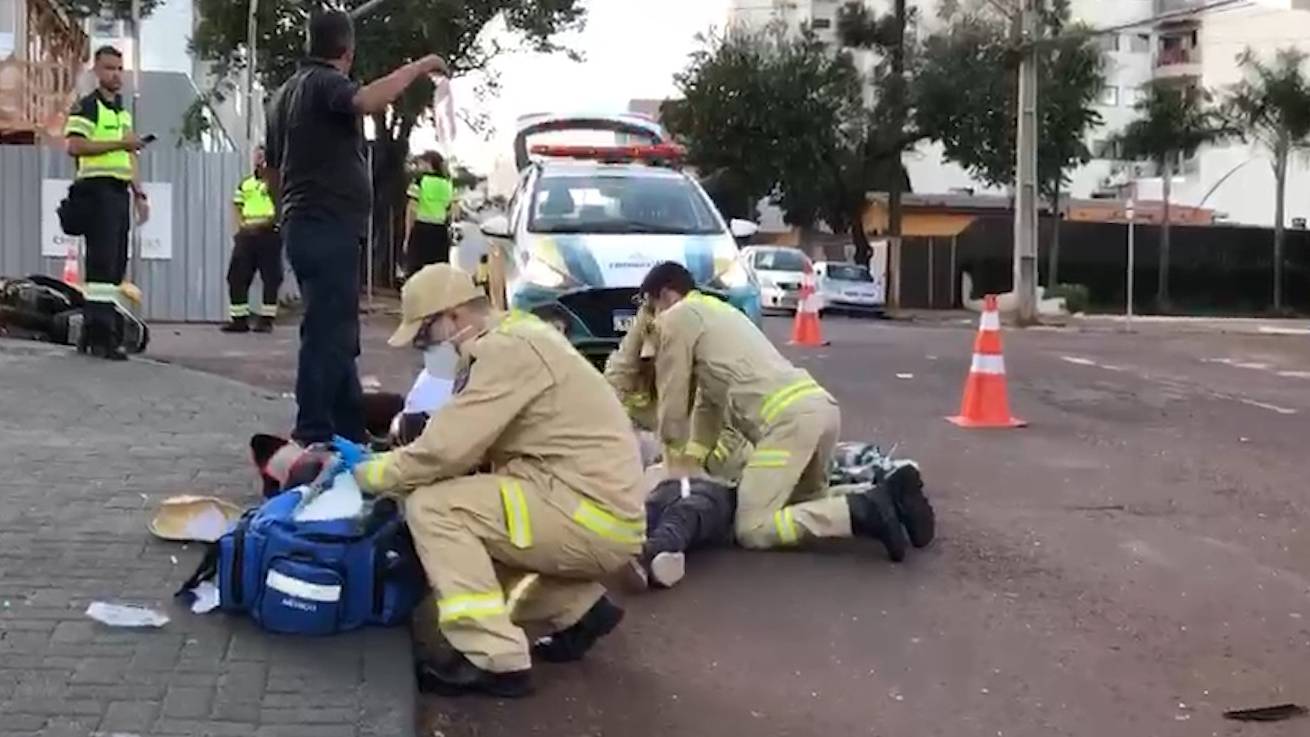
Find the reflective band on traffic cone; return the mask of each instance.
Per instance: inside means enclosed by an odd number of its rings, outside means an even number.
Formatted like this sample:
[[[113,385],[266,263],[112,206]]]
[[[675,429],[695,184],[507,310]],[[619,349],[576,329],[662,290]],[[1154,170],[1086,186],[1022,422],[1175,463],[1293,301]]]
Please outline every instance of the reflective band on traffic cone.
[[[61,280],[65,283],[71,286],[77,286],[80,282],[78,249],[75,241],[70,241],[67,249],[65,262],[62,273]]]
[[[805,266],[790,344],[800,346],[813,347],[829,345],[822,337],[819,313],[821,306],[821,298],[817,292],[812,266],[807,262]]]
[[[957,425],[966,428],[1009,428],[1025,426],[1027,423],[1012,416],[1009,408],[1000,331],[1000,319],[995,295],[987,295],[973,354],[971,369],[965,384],[960,414],[946,419]]]

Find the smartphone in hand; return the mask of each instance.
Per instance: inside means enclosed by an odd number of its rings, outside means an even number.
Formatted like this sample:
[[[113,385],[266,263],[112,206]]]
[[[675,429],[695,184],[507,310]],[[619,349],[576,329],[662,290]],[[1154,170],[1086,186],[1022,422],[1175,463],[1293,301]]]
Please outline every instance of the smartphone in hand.
[[[158,137],[154,134],[147,134],[139,140],[144,144],[149,144],[154,142]]]

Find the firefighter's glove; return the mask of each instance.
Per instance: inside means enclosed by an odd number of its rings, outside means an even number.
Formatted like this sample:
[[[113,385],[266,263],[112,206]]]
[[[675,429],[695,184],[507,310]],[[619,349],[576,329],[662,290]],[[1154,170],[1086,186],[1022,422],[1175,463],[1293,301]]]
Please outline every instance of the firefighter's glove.
[[[363,445],[356,443],[338,435],[333,436],[332,447],[339,457],[338,463],[335,472],[350,472],[367,457],[369,453],[368,449]]]

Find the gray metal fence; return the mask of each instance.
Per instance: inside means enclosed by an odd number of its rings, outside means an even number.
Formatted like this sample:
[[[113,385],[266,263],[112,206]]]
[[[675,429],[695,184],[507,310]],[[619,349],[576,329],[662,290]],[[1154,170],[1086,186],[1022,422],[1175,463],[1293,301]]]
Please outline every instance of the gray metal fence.
[[[145,319],[156,321],[214,322],[226,318],[226,266],[232,243],[231,200],[245,167],[239,154],[161,148],[145,153],[141,159],[141,178],[152,198],[151,222],[145,227],[139,273],[130,277],[143,291]],[[0,275],[21,276],[37,272],[59,277],[66,257],[52,254],[53,211],[67,190],[55,180],[70,180],[73,175],[72,160],[59,149],[37,146],[0,146]]]

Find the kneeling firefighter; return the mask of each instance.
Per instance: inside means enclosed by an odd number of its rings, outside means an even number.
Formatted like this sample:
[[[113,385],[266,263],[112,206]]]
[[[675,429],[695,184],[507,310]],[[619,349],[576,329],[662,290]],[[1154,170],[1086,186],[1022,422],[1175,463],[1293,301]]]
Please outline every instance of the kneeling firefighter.
[[[441,693],[478,692],[520,697],[530,691],[530,651],[520,624],[544,624],[553,634],[534,642],[531,653],[552,663],[576,660],[620,622],[623,612],[610,601],[598,580],[623,567],[641,548],[644,532],[640,457],[623,408],[598,371],[558,332],[528,313],[495,314],[468,274],[444,263],[421,268],[402,289],[402,322],[389,344],[435,350],[443,343],[453,344],[468,381],[435,413],[415,442],[387,453],[371,456],[354,467],[355,477],[365,491],[406,495],[407,520],[428,577],[438,595],[439,629],[459,655],[449,662],[419,664],[420,686]],[[465,475],[486,464],[490,472]]]
[[[932,536],[933,513],[918,484],[897,485],[890,497],[874,488],[865,493],[829,496],[827,474],[840,430],[840,412],[834,399],[805,371],[789,363],[747,316],[716,298],[696,292],[691,274],[679,264],[667,261],[651,269],[639,291],[654,320],[658,426],[669,470],[685,476],[697,473],[726,427],[737,430],[753,448],[739,480],[734,539],[746,548],[783,548],[815,538],[862,536],[882,541],[892,561],[903,560],[909,543],[926,545]],[[692,396],[700,410],[691,416]]]

